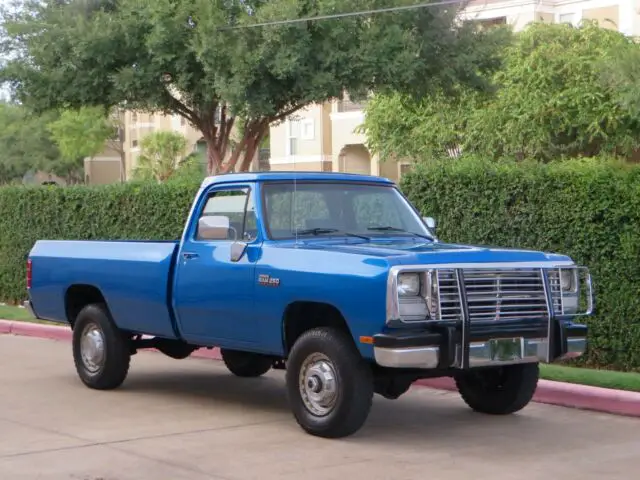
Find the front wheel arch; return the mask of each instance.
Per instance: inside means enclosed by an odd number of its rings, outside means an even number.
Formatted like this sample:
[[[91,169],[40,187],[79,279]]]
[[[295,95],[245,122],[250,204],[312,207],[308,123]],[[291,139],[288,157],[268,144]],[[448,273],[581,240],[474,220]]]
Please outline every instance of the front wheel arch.
[[[283,344],[285,356],[288,356],[293,346],[301,335],[310,330],[323,327],[330,328],[343,332],[348,335],[355,345],[353,334],[344,316],[338,308],[331,304],[322,302],[308,301],[294,301],[287,306],[283,314],[282,325]]]

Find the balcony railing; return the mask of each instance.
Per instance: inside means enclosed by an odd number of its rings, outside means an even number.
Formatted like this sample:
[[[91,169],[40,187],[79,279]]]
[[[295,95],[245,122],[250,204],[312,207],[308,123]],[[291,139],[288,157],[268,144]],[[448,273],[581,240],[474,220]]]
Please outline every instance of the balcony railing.
[[[350,100],[344,99],[346,100],[338,100],[337,105],[337,112],[341,113],[359,111],[363,110],[366,105],[367,101],[354,102]]]

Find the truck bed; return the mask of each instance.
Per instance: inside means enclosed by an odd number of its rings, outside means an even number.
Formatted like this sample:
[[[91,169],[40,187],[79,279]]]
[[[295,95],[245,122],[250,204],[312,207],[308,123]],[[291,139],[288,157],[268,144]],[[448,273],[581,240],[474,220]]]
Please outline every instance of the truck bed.
[[[107,302],[116,324],[123,329],[175,339],[171,310],[168,302],[175,254],[178,248],[178,241],[62,241],[42,240],[36,242],[31,252],[33,282],[30,291],[30,297],[34,311],[39,318],[59,322],[66,322],[65,297],[69,287],[91,285],[98,288]]]

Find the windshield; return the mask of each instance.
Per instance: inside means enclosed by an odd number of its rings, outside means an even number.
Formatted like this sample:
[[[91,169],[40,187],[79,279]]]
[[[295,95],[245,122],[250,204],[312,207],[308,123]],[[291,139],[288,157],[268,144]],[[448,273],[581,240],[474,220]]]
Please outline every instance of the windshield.
[[[289,239],[297,236],[314,235],[355,235],[367,238],[393,235],[421,237],[432,239],[432,235],[412,208],[395,187],[383,185],[317,182],[295,183],[265,183],[263,187],[267,228],[271,239]]]

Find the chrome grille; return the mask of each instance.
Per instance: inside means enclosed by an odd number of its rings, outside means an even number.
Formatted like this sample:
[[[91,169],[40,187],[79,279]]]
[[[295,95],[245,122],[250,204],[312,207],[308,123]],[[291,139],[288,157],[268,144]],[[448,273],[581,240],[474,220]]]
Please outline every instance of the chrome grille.
[[[563,314],[563,292],[561,291],[560,274],[561,269],[552,269],[547,271],[548,278],[550,291],[554,312],[555,314],[559,315]]]
[[[540,269],[464,269],[464,285],[470,322],[479,321],[495,321],[526,318],[544,317],[548,315],[545,291]],[[462,316],[459,290],[456,277],[455,270],[438,270],[438,291],[440,302],[440,320],[459,320]]]
[[[462,313],[461,309],[460,296],[455,270],[438,269],[437,272],[438,296],[440,304],[439,313],[439,320],[458,320],[462,318]]]

